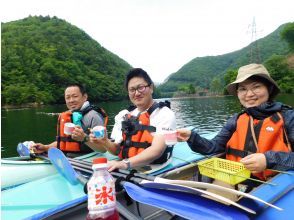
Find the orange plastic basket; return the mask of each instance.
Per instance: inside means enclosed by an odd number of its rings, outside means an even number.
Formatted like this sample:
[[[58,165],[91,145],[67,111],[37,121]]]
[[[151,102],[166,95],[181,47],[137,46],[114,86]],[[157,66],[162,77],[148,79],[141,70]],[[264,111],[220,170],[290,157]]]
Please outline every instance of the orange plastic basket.
[[[250,176],[250,172],[249,170],[245,168],[243,164],[238,162],[227,160],[219,158],[211,158],[197,163],[199,170],[201,174],[212,178],[217,179],[230,184],[233,185],[237,184],[249,178]]]

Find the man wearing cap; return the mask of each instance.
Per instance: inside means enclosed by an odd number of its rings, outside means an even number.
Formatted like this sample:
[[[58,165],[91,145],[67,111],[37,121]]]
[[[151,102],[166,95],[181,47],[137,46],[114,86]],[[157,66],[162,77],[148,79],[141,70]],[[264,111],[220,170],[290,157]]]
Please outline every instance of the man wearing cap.
[[[273,99],[280,91],[278,86],[272,78],[265,67],[260,64],[250,64],[239,68],[236,80],[228,85],[227,89],[230,94],[237,96],[244,110],[230,118],[221,130],[212,140],[208,140],[199,136],[195,130],[178,129],[179,141],[187,141],[192,150],[204,154],[210,154],[220,152],[226,152],[226,159],[242,162],[246,168],[250,170],[255,178],[265,180],[276,174],[266,169],[285,170],[294,169],[294,155],[293,151],[294,145],[294,109],[279,102],[272,101]]]

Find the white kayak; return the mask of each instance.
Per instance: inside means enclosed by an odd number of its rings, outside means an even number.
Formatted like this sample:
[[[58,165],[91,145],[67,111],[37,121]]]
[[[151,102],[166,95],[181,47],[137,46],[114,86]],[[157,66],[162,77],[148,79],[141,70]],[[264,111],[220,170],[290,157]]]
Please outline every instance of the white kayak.
[[[56,169],[54,169],[54,168],[49,161],[41,160],[33,160],[29,159],[26,157],[10,157],[12,158],[1,159],[1,189],[5,189],[6,188],[11,187],[25,183],[37,179],[50,175],[57,173]]]
[[[39,158],[32,159],[30,156],[24,156],[20,157],[15,157],[5,158],[1,159],[1,190],[14,187],[18,185],[22,184],[48,176],[55,174],[57,172],[54,168],[50,161]],[[176,168],[185,165],[189,161],[191,162],[206,158],[204,156],[196,153],[192,151],[189,147],[186,142],[178,142],[174,147],[173,152],[173,156],[166,163],[159,165],[154,165],[150,166],[142,167],[140,171],[146,173],[151,173],[154,175],[156,175],[167,172]],[[74,159],[83,161],[92,162],[93,159],[99,157],[105,157],[109,160],[118,160],[118,157],[113,155],[108,152],[104,153],[97,152],[93,152],[88,154],[74,158]],[[214,133],[205,135],[203,136],[210,139],[216,134]]]
[[[1,190],[5,190],[5,189],[14,187],[18,185],[26,183],[45,177],[58,173],[54,167],[49,160],[38,158],[31,158],[28,156],[24,156],[22,157],[15,157],[5,158],[1,159]],[[115,157],[107,153],[101,154],[103,153],[94,152],[74,159],[78,159],[76,160],[92,161],[93,158],[98,157],[105,156],[109,159],[115,159]]]

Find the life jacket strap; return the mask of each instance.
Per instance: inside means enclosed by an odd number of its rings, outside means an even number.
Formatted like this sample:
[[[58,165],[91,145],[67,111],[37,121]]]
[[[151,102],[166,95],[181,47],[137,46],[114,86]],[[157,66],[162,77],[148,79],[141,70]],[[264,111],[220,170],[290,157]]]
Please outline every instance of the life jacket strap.
[[[122,121],[122,131],[127,135],[133,135],[137,134],[138,131],[142,131],[146,130],[150,132],[156,132],[156,127],[149,125],[144,125],[140,124],[137,118],[138,117],[130,116],[132,117],[125,119],[127,120]]]
[[[169,108],[170,108],[170,102],[166,100],[163,102],[158,102],[160,103],[154,102],[153,104],[147,111],[149,114],[150,116],[154,110],[158,108],[163,108],[165,106]]]
[[[156,127],[148,125],[141,125],[141,123],[138,127],[138,130],[146,130],[150,132],[156,132]]]
[[[97,112],[102,115],[102,116],[104,120],[104,126],[107,126],[108,122],[108,116],[105,110],[104,109],[99,107],[99,106],[94,105],[90,105],[88,106],[84,109],[80,111],[83,116],[89,112],[89,111],[93,110]]]
[[[122,153],[122,157],[124,158],[128,158],[128,154],[129,150],[131,147],[140,148],[144,148],[144,149],[148,148],[151,144],[147,142],[135,142],[131,141],[131,138],[126,138],[126,140],[121,143],[121,146],[123,146]]]
[[[245,151],[229,147],[227,147],[226,150],[226,154],[232,155],[243,158],[251,154],[253,154],[253,152],[247,151]]]
[[[56,136],[56,141],[58,142],[62,142],[60,141],[65,142],[74,142],[81,143],[78,141],[73,140],[71,137],[66,137]]]

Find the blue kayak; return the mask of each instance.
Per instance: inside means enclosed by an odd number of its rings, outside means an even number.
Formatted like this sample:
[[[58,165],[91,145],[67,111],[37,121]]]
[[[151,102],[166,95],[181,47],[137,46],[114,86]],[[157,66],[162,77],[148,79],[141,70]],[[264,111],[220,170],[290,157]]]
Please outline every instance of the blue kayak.
[[[210,219],[223,219],[217,216],[223,212],[227,219],[279,219],[294,219],[292,208],[294,199],[293,185],[294,181],[294,176],[287,174],[280,174],[271,180],[277,186],[272,186],[263,184],[250,193],[266,201],[271,202],[285,210],[279,211],[252,200],[244,199],[239,200],[241,204],[256,211],[257,215],[251,215],[241,210],[218,203],[204,198],[197,195],[193,195],[177,193],[169,191],[165,192],[154,189],[153,192],[149,191],[145,199],[151,199],[151,203],[156,201],[155,198],[162,200],[167,199],[171,201],[173,197],[177,199],[175,205],[180,204],[179,214],[184,217],[191,217],[186,209],[191,205],[197,210],[195,215],[202,216],[201,219],[208,215]],[[18,219],[40,219],[52,216],[57,213],[62,212],[87,201],[87,197],[84,193],[82,184],[71,185],[61,174],[55,174],[50,176],[29,182],[13,188],[2,191],[1,204],[2,211],[1,214],[1,219],[7,219],[11,220]],[[192,152],[186,143],[178,143],[175,147],[173,154],[175,158],[172,163],[160,170],[156,171],[156,174],[161,173],[165,173],[173,167],[173,169],[189,164],[188,160],[194,162],[206,158],[203,156]],[[177,207],[161,207],[172,212]],[[154,192],[153,197],[149,198],[150,194]],[[144,197],[144,193],[139,193],[139,195]],[[140,186],[137,192],[143,189]]]
[[[293,202],[294,204],[294,171],[289,171],[288,170],[289,174],[280,174],[271,179],[269,182],[276,184],[275,186],[271,185],[266,185],[264,184],[258,187],[249,194],[251,194],[258,197],[283,209],[282,211],[277,210],[267,206],[261,203],[246,199],[242,199],[239,203],[253,209],[258,213],[250,218],[255,219],[261,220],[266,219],[273,220],[277,219],[288,220],[294,220]]]
[[[7,219],[11,220],[18,219],[38,219],[50,216],[61,211],[86,201],[88,199],[84,193],[82,184],[72,185],[60,174],[55,174],[53,175],[36,180],[2,191],[1,205],[2,209],[1,215],[2,219]],[[200,160],[204,158],[202,155],[193,153],[185,141],[177,144],[174,148],[175,150],[173,154],[176,158],[173,158],[171,163],[168,167],[164,167],[160,170],[156,171],[157,174],[166,172],[166,170],[170,170],[170,166],[175,168],[187,163],[187,155],[189,155],[189,160],[194,161]],[[85,156],[79,159],[86,161],[90,161],[93,159],[93,155],[89,156]]]

